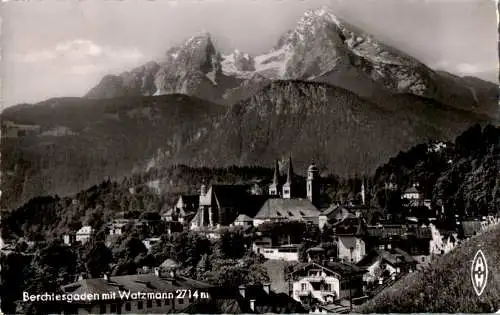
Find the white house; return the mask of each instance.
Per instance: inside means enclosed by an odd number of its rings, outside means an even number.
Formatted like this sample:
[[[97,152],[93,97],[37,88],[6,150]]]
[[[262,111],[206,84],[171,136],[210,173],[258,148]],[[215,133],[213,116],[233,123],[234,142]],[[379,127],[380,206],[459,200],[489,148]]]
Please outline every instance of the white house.
[[[161,241],[161,238],[157,237],[153,237],[151,238],[147,238],[142,241],[142,242],[148,251],[150,251],[152,247]]]
[[[91,237],[94,230],[93,229],[91,226],[83,226],[83,227],[79,229],[76,233],[76,238],[74,239],[78,242],[80,242],[83,244],[87,242]]]
[[[297,262],[299,259],[298,255],[298,251],[299,245],[293,245],[295,244],[290,245],[272,246],[259,246],[254,244],[253,249],[255,253],[262,254],[266,259],[273,260],[282,260],[286,261]]]
[[[355,265],[329,261],[321,264],[313,262],[298,264],[288,276],[288,280],[292,283],[292,290],[291,294],[294,299],[300,302],[305,298],[312,297],[323,303],[331,303],[338,300],[358,296],[362,294],[363,283],[362,276],[365,271]]]
[[[356,263],[360,261],[366,254],[366,245],[364,241],[359,237],[355,235],[337,235],[337,250],[338,258],[344,261],[352,263]]]

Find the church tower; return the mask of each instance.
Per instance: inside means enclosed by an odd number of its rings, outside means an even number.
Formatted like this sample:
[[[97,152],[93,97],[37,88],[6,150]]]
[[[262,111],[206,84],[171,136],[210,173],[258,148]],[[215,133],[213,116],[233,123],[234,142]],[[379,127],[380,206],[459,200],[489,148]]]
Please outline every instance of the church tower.
[[[320,192],[319,181],[319,170],[313,162],[308,168],[307,173],[307,199],[316,206],[317,206],[319,199]]]
[[[269,187],[269,195],[273,196],[277,196],[280,194],[279,183],[279,164],[277,159],[275,162],[275,166],[273,180],[272,184]]]
[[[293,191],[292,193],[293,185],[293,172],[292,159],[290,154],[289,159],[289,160],[287,172],[287,179],[284,185],[283,186],[283,198],[286,199],[291,199],[292,197]]]

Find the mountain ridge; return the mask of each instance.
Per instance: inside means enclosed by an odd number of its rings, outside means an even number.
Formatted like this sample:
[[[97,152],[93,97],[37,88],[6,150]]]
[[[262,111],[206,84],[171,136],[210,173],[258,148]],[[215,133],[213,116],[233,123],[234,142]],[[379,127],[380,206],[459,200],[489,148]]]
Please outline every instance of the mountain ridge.
[[[142,74],[138,71],[136,75],[144,78],[139,82],[144,82],[148,76],[154,76],[155,94],[181,93],[201,97],[220,104],[231,105],[243,99],[247,94],[243,91],[250,86],[255,90],[261,88],[261,82],[254,82],[255,76],[260,80],[314,80],[345,88],[365,97],[376,99],[378,94],[391,93],[410,93],[434,99],[446,104],[474,111],[479,107],[477,93],[469,87],[469,80],[455,76],[452,80],[442,72],[433,70],[410,55],[386,44],[355,26],[333,14],[330,8],[324,6],[317,9],[306,10],[294,27],[278,38],[277,42],[269,52],[254,56],[237,50],[227,55],[221,54],[214,45],[211,32],[202,32],[192,37],[182,44],[171,48],[166,53],[165,60],[158,62],[159,66],[158,70]],[[87,97],[100,98],[109,96],[109,90],[117,90],[113,82],[109,82],[110,88],[105,88],[108,82],[101,82],[88,93]],[[479,79],[475,84],[488,87],[479,92],[489,93],[488,102],[499,93],[493,91],[494,84]],[[121,87],[126,91],[138,91],[137,82],[130,87],[125,84]],[[227,90],[233,90],[232,98],[227,96]],[[190,62],[186,63],[186,56],[191,56]],[[105,89],[108,93],[97,93]],[[127,81],[114,78],[118,82]]]

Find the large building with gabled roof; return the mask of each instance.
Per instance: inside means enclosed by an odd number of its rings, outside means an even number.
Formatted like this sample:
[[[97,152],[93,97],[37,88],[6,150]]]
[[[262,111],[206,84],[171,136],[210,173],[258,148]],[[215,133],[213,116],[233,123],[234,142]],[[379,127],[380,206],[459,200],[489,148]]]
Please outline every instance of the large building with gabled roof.
[[[215,184],[208,186],[202,184],[199,196],[198,209],[191,223],[191,229],[214,228],[232,225],[245,225],[242,221],[248,222],[248,218],[252,218],[254,226],[264,222],[295,221],[306,221],[318,224],[320,212],[315,204],[319,202],[319,169],[313,164],[309,166],[307,176],[306,187],[298,187],[294,174],[291,155],[288,160],[285,183],[281,183],[279,164],[276,160],[273,179],[266,194],[251,185],[225,185]]]

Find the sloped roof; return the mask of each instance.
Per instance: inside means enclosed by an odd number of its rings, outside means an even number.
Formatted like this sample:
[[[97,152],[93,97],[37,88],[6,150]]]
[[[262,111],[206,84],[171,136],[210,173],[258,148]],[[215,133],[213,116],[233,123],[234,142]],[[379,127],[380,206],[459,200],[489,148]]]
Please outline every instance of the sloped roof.
[[[62,289],[65,293],[80,294],[89,294],[98,293],[98,294],[115,292],[118,297],[118,290],[128,290],[134,292],[173,292],[177,289],[186,289],[190,288],[195,289],[208,289],[213,287],[212,285],[199,281],[179,276],[174,279],[169,277],[160,277],[151,272],[146,274],[141,274],[110,277],[109,280],[102,278],[85,279],[63,286]]]
[[[412,236],[418,239],[432,239],[432,234],[430,228],[426,226],[404,225],[383,225],[379,226],[367,226],[367,235],[370,237],[383,238],[387,238],[392,236],[401,237],[407,237]]]
[[[362,217],[356,217],[352,218],[347,218],[334,224],[333,227],[335,228],[337,236],[338,235],[365,236],[366,234],[366,223]]]
[[[182,313],[191,314],[239,314],[250,313],[251,310],[242,308],[240,301],[236,298],[232,298],[218,299],[220,298],[212,299],[207,300],[205,299],[201,299],[196,302],[192,304],[182,311]]]
[[[272,291],[266,293],[260,285],[255,286],[247,285],[245,289],[245,299],[241,296],[237,288],[229,290],[222,290],[223,293],[216,297],[209,300],[199,300],[199,302],[193,304],[184,310],[183,313],[194,314],[241,314],[256,313],[260,314],[269,313],[279,314],[302,313],[307,313],[301,304],[286,294],[282,293],[276,293]],[[254,312],[250,307],[250,300],[254,300]]]
[[[409,188],[404,191],[404,194],[408,194],[412,193],[410,194],[416,193],[420,193],[420,191],[414,186],[413,186]]]
[[[356,246],[356,238],[353,236],[347,236],[349,237],[343,236],[339,236],[338,239],[338,241],[342,243],[346,248],[355,248]]]
[[[265,195],[254,195],[250,193],[252,185],[212,185],[212,194],[220,207],[226,207],[238,209],[238,213],[248,215],[249,217],[253,217],[269,197]]]
[[[361,268],[356,265],[348,263],[343,262],[329,261],[325,261],[324,263],[320,264],[316,262],[298,263],[293,269],[292,274],[300,271],[315,267],[323,268],[332,272],[336,274],[341,277],[351,275],[365,273],[364,269]]]
[[[361,261],[359,261],[356,265],[360,267],[367,267],[371,265],[377,261],[377,260],[381,259],[390,264],[394,266],[398,266],[416,264],[417,262],[411,255],[399,248],[395,248],[391,250],[372,249]]]
[[[162,268],[168,269],[175,268],[179,267],[179,264],[175,261],[172,259],[169,258],[164,261],[163,262],[159,267]]]
[[[91,234],[93,230],[94,229],[90,226],[84,226],[80,228],[76,233],[77,234]]]
[[[271,198],[266,201],[262,206],[254,218],[262,219],[277,218],[295,220],[300,220],[303,218],[317,217],[322,213],[307,199],[291,199]]]
[[[180,199],[181,197],[184,203],[189,205],[190,204],[194,205],[196,208],[199,203],[199,195],[182,195],[181,194]]]
[[[235,221],[236,222],[245,222],[252,221],[253,219],[249,217],[250,216],[243,214],[239,214]]]
[[[230,207],[237,206],[243,203],[244,201],[250,194],[251,185],[221,185],[217,184],[211,186],[212,192],[221,207]]]
[[[463,232],[465,237],[469,237],[473,236],[477,234],[481,231],[481,222],[479,221],[462,221],[461,223]]]
[[[322,215],[327,216],[328,220],[342,221],[346,219],[352,218],[356,218],[356,215],[343,206],[337,205],[332,205],[324,211],[323,210]]]

